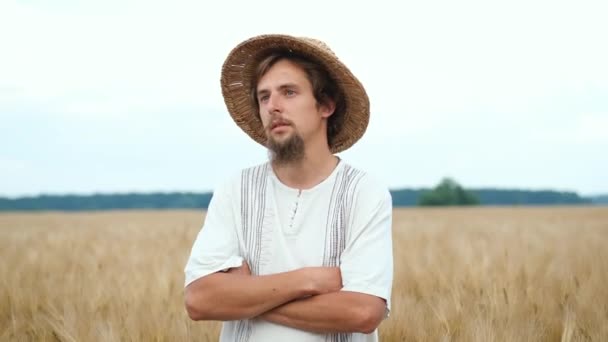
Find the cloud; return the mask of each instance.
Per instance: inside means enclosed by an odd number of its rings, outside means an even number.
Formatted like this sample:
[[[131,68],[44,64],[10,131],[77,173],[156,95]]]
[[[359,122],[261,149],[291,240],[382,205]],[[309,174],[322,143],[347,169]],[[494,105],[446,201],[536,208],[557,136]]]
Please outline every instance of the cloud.
[[[608,111],[603,113],[585,113],[579,116],[577,123],[574,127],[574,136],[577,141],[583,144],[603,145],[608,146]]]
[[[363,168],[386,178],[394,186],[431,185],[448,172],[473,184],[561,185],[577,189],[608,188],[597,173],[586,173],[575,165],[585,165],[592,170],[606,170],[606,163],[590,152],[608,149],[604,128],[608,111],[608,45],[602,43],[608,24],[604,18],[608,5],[605,1],[556,2],[552,1],[514,1],[499,4],[482,1],[379,2],[311,1],[288,13],[282,1],[260,3],[245,1],[208,3],[197,1],[0,1],[0,40],[3,46],[0,62],[0,116],[5,133],[0,138],[0,158],[23,161],[28,168],[44,169],[48,174],[69,174],[61,181],[31,182],[17,172],[12,174],[13,190],[26,189],[110,189],[126,188],[137,183],[140,189],[154,188],[161,174],[135,179],[135,170],[158,167],[158,160],[167,159],[166,176],[183,182],[178,186],[187,188],[186,179],[207,189],[220,179],[215,170],[240,166],[239,157],[252,163],[265,160],[265,152],[243,135],[227,114],[219,88],[220,69],[227,53],[240,41],[260,33],[278,32],[322,38],[364,83],[371,99],[372,117],[366,136],[343,156]],[[208,170],[198,167],[196,177],[185,177],[168,163],[200,165],[197,158],[222,166]],[[86,174],[108,178],[93,184]],[[514,170],[521,163],[530,166],[525,172]],[[53,157],[61,164],[49,166]],[[104,164],[104,174],[95,168]],[[575,176],[584,172],[586,181]]]

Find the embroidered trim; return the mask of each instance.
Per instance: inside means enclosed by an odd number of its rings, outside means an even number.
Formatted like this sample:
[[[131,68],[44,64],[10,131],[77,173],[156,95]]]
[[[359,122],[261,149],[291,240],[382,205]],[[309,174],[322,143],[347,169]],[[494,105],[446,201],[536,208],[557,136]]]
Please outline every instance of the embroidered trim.
[[[353,213],[354,199],[357,187],[364,174],[364,173],[349,166],[346,164],[336,177],[336,181],[332,190],[327,220],[325,246],[323,260],[323,266],[331,266],[335,267],[340,265],[340,257],[345,247],[346,234],[346,230],[350,223],[350,218]]]
[[[346,241],[346,231],[350,225],[350,220],[352,216],[354,208],[354,199],[357,187],[364,174],[364,173],[349,166],[345,165],[336,178],[331,196],[327,219],[325,247],[323,261],[323,266],[329,266],[336,267],[340,265],[341,261],[340,257],[345,247]],[[345,342],[352,341],[353,335],[348,333],[327,334],[326,341],[331,342]]]
[[[267,191],[268,174],[271,166],[267,163],[244,170],[241,176],[241,219],[245,249],[242,253],[250,267],[252,274],[256,275],[260,274],[263,266],[268,265],[272,256],[271,244],[272,240],[272,219],[274,215],[272,203],[273,199],[271,191]],[[252,331],[252,323],[248,320],[242,320],[237,323],[236,340],[245,342],[250,339]]]

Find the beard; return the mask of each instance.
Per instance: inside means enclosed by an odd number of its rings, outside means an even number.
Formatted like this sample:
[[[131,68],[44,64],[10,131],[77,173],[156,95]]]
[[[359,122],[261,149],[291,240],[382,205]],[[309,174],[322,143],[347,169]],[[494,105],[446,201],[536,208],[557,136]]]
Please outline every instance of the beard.
[[[283,141],[278,141],[269,134],[267,141],[267,146],[269,150],[269,155],[272,162],[278,166],[283,166],[297,163],[304,159],[305,151],[304,141],[300,135],[295,131]]]

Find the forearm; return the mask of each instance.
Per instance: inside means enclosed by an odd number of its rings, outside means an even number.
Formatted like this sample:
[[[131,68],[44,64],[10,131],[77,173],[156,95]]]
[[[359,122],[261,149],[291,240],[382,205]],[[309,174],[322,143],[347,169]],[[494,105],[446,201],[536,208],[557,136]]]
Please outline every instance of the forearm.
[[[254,317],[285,303],[310,294],[310,290],[306,288],[306,281],[298,271],[293,271],[263,276],[254,276],[238,274],[222,273],[222,272],[209,275],[195,281],[186,288],[186,307],[191,318],[195,320],[239,320]]]
[[[260,318],[275,323],[311,332],[326,333],[354,332],[369,333],[373,332],[380,323],[384,316],[385,304],[383,300],[377,297],[359,293],[344,291],[340,291],[311,297],[290,302],[264,313]]]

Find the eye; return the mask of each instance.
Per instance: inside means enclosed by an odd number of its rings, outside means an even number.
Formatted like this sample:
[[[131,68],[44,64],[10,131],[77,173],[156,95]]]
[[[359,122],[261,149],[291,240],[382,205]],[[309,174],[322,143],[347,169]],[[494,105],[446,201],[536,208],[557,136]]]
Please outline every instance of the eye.
[[[290,96],[292,96],[296,94],[296,92],[294,90],[290,89],[286,89],[285,91],[285,95]]]
[[[260,96],[258,100],[260,103],[264,103],[268,101],[269,97],[269,95],[264,95]]]

